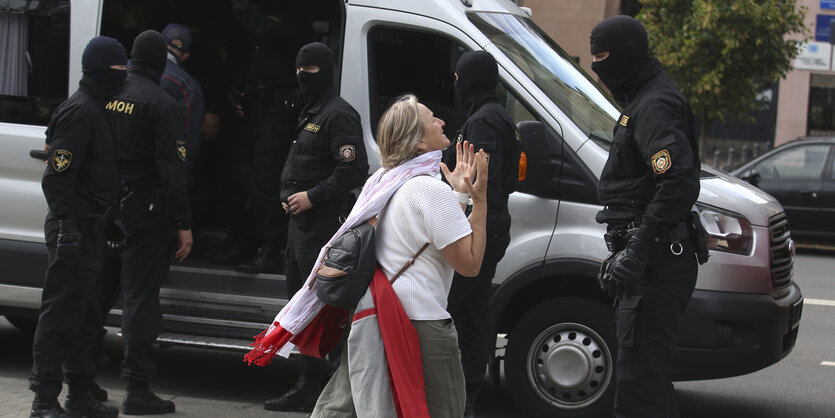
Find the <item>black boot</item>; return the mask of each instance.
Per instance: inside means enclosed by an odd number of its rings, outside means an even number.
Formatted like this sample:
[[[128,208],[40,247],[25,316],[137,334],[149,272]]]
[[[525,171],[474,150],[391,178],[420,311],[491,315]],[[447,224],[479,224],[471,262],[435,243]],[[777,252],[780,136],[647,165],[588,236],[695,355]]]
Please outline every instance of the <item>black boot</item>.
[[[33,401],[30,413],[30,418],[62,418],[66,417],[65,412],[59,403],[56,396],[46,396],[36,393],[35,397]]]
[[[105,389],[104,389],[94,382],[92,382],[89,389],[91,394],[93,398],[100,402],[104,402],[108,400],[108,394]]]
[[[332,371],[327,362],[323,360],[306,356],[300,356],[295,359],[300,373],[298,378],[293,388],[286,392],[276,399],[266,401],[263,407],[267,410],[276,411],[301,411],[310,412],[312,411],[321,392],[330,377]]]
[[[255,274],[283,270],[282,265],[282,256],[279,250],[272,247],[260,247],[255,257],[246,262],[242,263],[237,266],[237,270],[242,272]]]
[[[175,404],[171,401],[161,399],[150,390],[147,382],[130,382],[128,385],[125,398],[123,404],[123,413],[126,415],[141,415],[156,414],[175,413]]]
[[[310,385],[306,383],[305,377],[302,374],[299,378],[293,388],[283,394],[278,399],[267,400],[264,405],[264,410],[277,411],[298,411],[311,412],[315,405],[321,390],[315,390],[309,387]]]
[[[64,404],[67,417],[112,418],[118,417],[119,413],[117,408],[104,405],[101,401],[97,400],[91,390],[94,384],[92,382],[82,385],[70,385],[67,398]]]

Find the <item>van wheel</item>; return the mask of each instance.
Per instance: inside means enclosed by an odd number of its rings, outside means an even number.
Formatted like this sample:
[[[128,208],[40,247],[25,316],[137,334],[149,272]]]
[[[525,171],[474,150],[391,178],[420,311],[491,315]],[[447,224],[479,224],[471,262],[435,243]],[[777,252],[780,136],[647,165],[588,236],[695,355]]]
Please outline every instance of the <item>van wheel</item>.
[[[611,416],[613,411],[615,362],[617,352],[614,312],[606,306],[593,301],[576,298],[556,298],[540,304],[525,314],[508,337],[506,357],[504,366],[508,389],[517,407],[530,416],[567,417],[598,417]]]
[[[38,320],[33,318],[24,318],[20,317],[6,316],[6,318],[14,327],[27,334],[34,335]]]

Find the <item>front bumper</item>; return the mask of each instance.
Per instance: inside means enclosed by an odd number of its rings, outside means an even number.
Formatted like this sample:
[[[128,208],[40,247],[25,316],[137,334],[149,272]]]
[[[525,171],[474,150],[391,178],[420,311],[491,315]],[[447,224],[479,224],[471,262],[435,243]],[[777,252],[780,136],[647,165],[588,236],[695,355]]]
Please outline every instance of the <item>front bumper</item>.
[[[775,363],[785,357],[795,346],[803,304],[803,298],[799,287],[792,282],[788,293],[776,299],[770,295],[695,290],[680,322],[673,374],[674,380],[696,380],[732,377],[754,372]]]

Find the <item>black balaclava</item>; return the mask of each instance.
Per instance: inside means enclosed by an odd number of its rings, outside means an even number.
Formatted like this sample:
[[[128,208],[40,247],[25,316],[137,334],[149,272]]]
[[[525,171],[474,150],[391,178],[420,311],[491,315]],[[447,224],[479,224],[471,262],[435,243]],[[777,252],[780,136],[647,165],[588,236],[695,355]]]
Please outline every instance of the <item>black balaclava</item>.
[[[138,35],[134,41],[131,53],[131,67],[144,70],[150,74],[158,85],[159,81],[164,71],[167,54],[166,42],[161,34],[153,30],[147,30]]]
[[[298,53],[296,60],[296,68],[308,66],[318,66],[320,70],[316,73],[311,73],[303,71],[298,72],[297,77],[301,92],[305,102],[306,107],[323,97],[332,92],[334,85],[334,72],[335,68],[333,52],[323,43],[315,42],[303,46]]]
[[[485,51],[471,51],[462,55],[456,66],[457,79],[454,84],[456,102],[461,113],[459,117],[464,119],[469,117],[486,101],[497,99],[496,89],[498,80],[498,68],[497,63],[492,55]]]
[[[590,51],[592,55],[608,51],[610,55],[602,61],[592,62],[591,67],[600,79],[616,98],[629,92],[631,82],[635,76],[653,62],[650,56],[646,30],[638,20],[625,15],[618,15],[606,19],[596,25],[591,32],[590,41]]]
[[[112,96],[118,93],[128,73],[124,70],[110,69],[112,65],[127,65],[127,58],[125,49],[118,41],[112,38],[104,36],[100,36],[92,39],[85,48],[82,54],[82,67],[83,77],[97,84],[102,88],[107,96]]]

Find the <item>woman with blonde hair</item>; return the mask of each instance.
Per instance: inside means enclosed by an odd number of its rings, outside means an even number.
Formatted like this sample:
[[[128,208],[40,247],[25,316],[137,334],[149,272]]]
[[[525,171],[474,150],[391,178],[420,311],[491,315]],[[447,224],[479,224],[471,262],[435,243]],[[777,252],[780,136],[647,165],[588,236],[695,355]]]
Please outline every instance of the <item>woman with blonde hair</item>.
[[[340,366],[317,401],[312,417],[461,417],[464,411],[465,387],[455,328],[445,306],[454,271],[473,276],[480,270],[486,241],[486,189],[488,174],[487,156],[482,149],[477,154],[467,142],[456,145],[456,168],[451,173],[441,161],[442,151],[451,144],[443,133],[444,122],[438,118],[412,94],[397,99],[384,114],[379,123],[377,139],[381,155],[381,167],[366,182],[348,218],[319,254],[320,263],[331,242],[347,230],[378,216],[375,244],[378,268],[370,287],[356,308]],[[253,348],[244,358],[251,364],[266,365],[277,355],[287,357],[295,346],[304,354],[320,357],[329,352],[340,333],[345,311],[325,305],[316,295],[315,273],[319,262],[303,286],[277,315],[272,326],[254,338]],[[471,198],[472,208],[469,220],[463,212]],[[449,185],[439,178],[441,169]]]
[[[321,395],[313,412],[313,417],[354,416],[367,417],[404,416],[461,417],[465,408],[464,378],[461,365],[456,332],[446,305],[454,270],[474,274],[480,269],[485,243],[487,159],[483,151],[477,153],[466,143],[457,145],[457,169],[452,173],[440,162],[441,151],[451,144],[443,133],[444,122],[437,117],[413,95],[405,95],[396,100],[380,119],[377,138],[381,156],[382,183],[390,175],[419,166],[425,167],[390,187],[395,189],[379,213],[376,229],[376,251],[378,264],[386,278],[398,277],[393,284],[377,278],[358,305],[341,365]],[[389,305],[393,301],[400,306],[401,322],[396,317]],[[474,207],[468,221],[464,213],[469,196]],[[393,327],[388,332],[403,338],[391,343],[385,327]],[[450,185],[438,177],[440,167]]]

